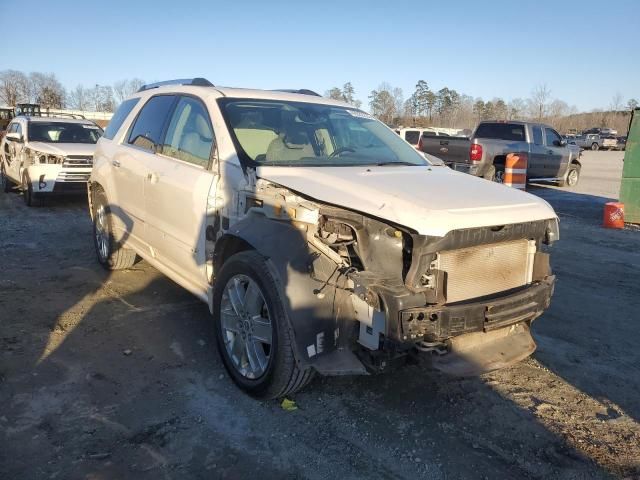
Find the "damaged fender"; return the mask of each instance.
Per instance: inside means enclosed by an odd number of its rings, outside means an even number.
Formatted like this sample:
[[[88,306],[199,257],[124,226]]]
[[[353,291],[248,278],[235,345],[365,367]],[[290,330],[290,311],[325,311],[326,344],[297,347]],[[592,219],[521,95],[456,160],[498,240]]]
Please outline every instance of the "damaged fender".
[[[232,226],[216,243],[214,253],[214,269],[218,270],[227,257],[225,250],[239,239],[265,257],[274,276],[280,284],[280,291],[292,334],[293,346],[297,360],[303,364],[312,365],[338,348],[341,336],[348,336],[340,330],[348,327],[346,318],[342,318],[340,312],[351,311],[349,296],[342,288],[336,288],[337,283],[346,284],[346,278],[338,272],[338,265],[325,254],[307,241],[307,224],[276,220],[255,211],[250,211],[245,218]],[[351,367],[336,373],[365,373],[361,363],[357,368]],[[211,295],[208,302],[212,310]]]

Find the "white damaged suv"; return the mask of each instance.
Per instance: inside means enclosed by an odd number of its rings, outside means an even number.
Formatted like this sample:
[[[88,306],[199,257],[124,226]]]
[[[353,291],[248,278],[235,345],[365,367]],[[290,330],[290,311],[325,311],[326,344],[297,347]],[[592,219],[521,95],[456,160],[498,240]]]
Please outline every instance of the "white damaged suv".
[[[457,374],[473,374],[509,365],[530,355],[536,349],[529,326],[549,305],[554,285],[546,247],[558,239],[558,219],[550,205],[532,195],[454,171],[424,157],[382,123],[350,105],[323,98],[308,90],[266,91],[215,87],[203,78],[148,85],[121,104],[97,146],[88,192],[98,261],[108,269],[131,267],[138,255],[209,305],[222,359],[234,382],[252,395],[264,398],[279,397],[302,388],[315,374],[338,375],[374,373],[422,359],[435,368]]]
[[[25,203],[29,206],[39,205],[43,197],[58,194],[71,194],[75,193],[86,194],[87,184],[92,166],[95,145],[102,133],[102,129],[92,121],[65,117],[19,116],[13,119],[7,128],[7,132],[0,143],[0,188],[7,192],[17,186],[22,190]]]

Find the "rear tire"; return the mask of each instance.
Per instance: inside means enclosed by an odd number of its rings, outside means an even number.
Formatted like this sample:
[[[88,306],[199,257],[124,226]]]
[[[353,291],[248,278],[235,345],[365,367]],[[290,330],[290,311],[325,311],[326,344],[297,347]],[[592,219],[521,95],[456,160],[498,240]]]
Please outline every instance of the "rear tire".
[[[487,170],[483,176],[485,179],[496,183],[500,183],[500,184],[504,183],[504,164],[496,164],[490,166]]]
[[[99,262],[105,269],[110,270],[126,269],[131,267],[135,264],[137,256],[135,252],[118,244],[113,235],[113,228],[112,215],[106,195],[103,190],[99,189],[95,192],[93,199],[93,236],[96,253]]]
[[[302,368],[296,360],[292,344],[294,340],[289,325],[280,289],[263,256],[254,251],[244,251],[230,257],[224,264],[215,281],[213,293],[213,316],[219,353],[226,369],[234,382],[243,390],[253,397],[265,399],[279,398],[297,391],[304,387],[312,379],[314,371],[310,368]],[[252,336],[255,331],[253,324],[256,320],[263,329],[267,324],[270,329],[270,343],[261,341]],[[249,291],[250,285],[253,290],[253,304],[245,303],[245,296]],[[262,360],[269,358],[259,364],[260,368],[254,368],[255,360],[258,356]],[[251,313],[256,308],[260,309],[260,316]]]
[[[496,168],[493,164],[486,169],[486,170],[483,175],[483,178],[489,181],[495,181],[496,173]]]

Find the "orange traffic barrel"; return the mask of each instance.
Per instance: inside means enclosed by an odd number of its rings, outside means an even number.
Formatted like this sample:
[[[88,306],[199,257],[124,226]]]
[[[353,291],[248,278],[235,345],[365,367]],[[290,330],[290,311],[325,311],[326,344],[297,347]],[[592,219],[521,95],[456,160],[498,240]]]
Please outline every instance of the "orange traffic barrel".
[[[526,182],[528,158],[526,153],[511,153],[506,156],[503,185],[523,190],[526,189]]]
[[[609,228],[620,229],[624,228],[624,204],[617,202],[610,202],[605,204],[604,212],[603,225],[604,227]]]

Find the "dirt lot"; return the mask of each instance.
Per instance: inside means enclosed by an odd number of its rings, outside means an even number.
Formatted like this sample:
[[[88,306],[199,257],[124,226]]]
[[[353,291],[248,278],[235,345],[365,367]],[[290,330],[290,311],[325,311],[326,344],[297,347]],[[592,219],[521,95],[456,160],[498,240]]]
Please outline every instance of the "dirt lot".
[[[616,197],[623,155],[616,152],[586,152],[581,185],[573,190],[539,187],[530,190],[553,204],[561,218],[561,240],[553,249],[553,265],[559,279],[551,308],[532,328],[540,347],[532,358],[512,368],[473,379],[453,379],[413,366],[387,376],[318,379],[294,398],[300,409],[287,413],[276,401],[258,402],[242,394],[229,380],[218,358],[207,308],[143,262],[130,271],[108,274],[95,263],[86,204],[81,200],[54,200],[42,208],[27,209],[17,194],[0,195],[0,479],[230,478],[342,478],[640,478],[640,230],[611,231],[600,228],[603,202]]]

